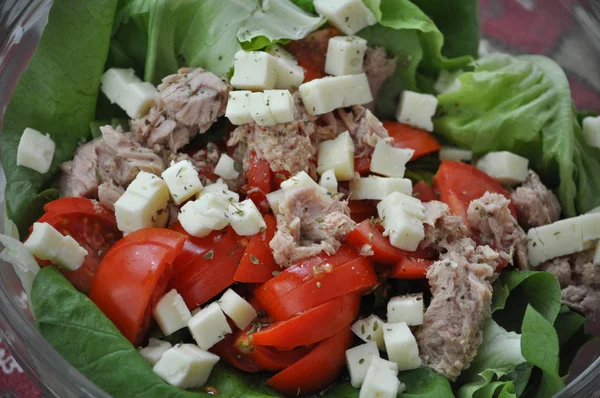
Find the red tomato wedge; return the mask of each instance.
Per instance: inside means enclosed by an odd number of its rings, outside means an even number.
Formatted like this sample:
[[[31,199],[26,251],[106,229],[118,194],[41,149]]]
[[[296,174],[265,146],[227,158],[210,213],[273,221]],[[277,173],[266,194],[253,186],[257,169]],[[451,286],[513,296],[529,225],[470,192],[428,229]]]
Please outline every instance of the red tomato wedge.
[[[223,230],[214,232],[203,238],[189,237],[184,246],[182,252],[175,260],[173,264],[173,276],[168,287],[175,289],[179,292],[190,309],[195,308],[209,300],[235,282],[233,278],[248,242],[247,238],[238,236],[230,227]],[[181,225],[177,223],[172,228],[176,231],[186,234]]]
[[[425,259],[416,257],[405,257],[395,264],[387,275],[387,277],[397,279],[422,279],[426,277],[427,272],[433,261],[429,259]]]
[[[282,297],[300,286],[306,281],[322,276],[322,274],[359,257],[358,253],[348,245],[342,245],[340,249],[334,254],[330,256],[321,254],[307,258],[289,267],[259,287],[255,291],[255,296],[256,300],[263,309],[268,311],[266,306]]]
[[[275,273],[280,272],[282,268],[274,261],[272,249],[268,246],[276,231],[277,225],[275,217],[270,214],[265,214],[264,218],[266,225],[265,231],[251,237],[247,247],[234,276],[234,281],[248,283],[264,283],[273,277]]]
[[[325,64],[328,44],[330,37],[339,36],[340,32],[337,28],[330,27],[313,32],[303,39],[291,41],[286,47],[296,58],[297,62],[305,69],[305,73],[304,82],[308,82],[315,79],[325,77]]]
[[[262,346],[262,345],[279,347],[302,346],[313,344],[330,337],[338,332],[353,321],[358,314],[360,303],[360,297],[357,293],[341,296],[307,311],[283,322],[278,322],[253,334],[252,341],[255,345]]]
[[[438,194],[434,188],[423,181],[419,181],[413,185],[413,196],[414,196],[423,202],[427,202],[435,200],[438,200]]]
[[[261,211],[264,213],[268,212],[270,208],[266,196],[271,190],[271,170],[270,165],[267,160],[259,158],[253,150],[250,154],[249,167],[247,174],[248,181],[247,188],[247,195]]]
[[[307,355],[289,367],[270,378],[267,382],[269,386],[284,394],[292,396],[301,396],[316,393],[329,386],[339,375],[343,370],[345,366],[345,351],[351,346],[352,340],[352,334],[350,327],[346,327],[335,335],[321,342]]]
[[[102,259],[114,243],[122,237],[122,233],[118,230],[114,213],[99,203],[86,198],[71,197],[60,199],[50,202],[44,206],[45,213],[37,222],[47,222],[64,235],[71,235],[88,253],[82,266],[75,271],[63,271],[64,275],[76,288],[84,293],[88,292],[95,272]],[[42,265],[47,265],[51,262],[41,262]]]
[[[415,151],[412,160],[439,150],[441,146],[431,133],[398,122],[385,121],[383,124],[389,134],[394,140],[394,147],[405,148],[409,148]]]
[[[376,201],[366,200],[350,200],[348,203],[350,211],[350,215],[353,220],[358,223],[363,221],[372,217],[377,217],[378,213],[377,212]]]
[[[273,320],[282,321],[290,319],[298,314],[311,309],[343,295],[356,292],[361,293],[369,289],[377,283],[377,276],[371,262],[363,257],[359,258],[336,267],[330,272],[322,274],[322,277],[306,281],[300,286],[278,300],[263,304],[264,308]]]
[[[449,206],[453,214],[458,215],[463,217],[466,223],[467,210],[471,201],[480,198],[487,192],[502,194],[510,199],[507,193],[501,185],[501,184],[485,173],[468,164],[452,161],[442,161],[437,173],[434,178],[434,183],[436,188],[440,194],[440,199]],[[509,206],[514,217],[517,218],[516,211],[512,203]]]
[[[210,351],[220,357],[220,360],[235,368],[248,373],[255,373],[263,370],[256,362],[241,352],[235,344],[235,338],[237,337],[232,334],[227,334],[224,338],[212,347]]]
[[[418,250],[414,252],[410,252],[399,249],[391,245],[388,238],[383,236],[379,228],[372,223],[371,220],[364,220],[352,231],[348,234],[347,239],[350,244],[360,250],[360,248],[367,244],[371,245],[374,255],[368,258],[376,263],[393,264],[408,256],[412,256],[424,258],[429,258],[434,254],[427,251]]]
[[[289,172],[284,170],[280,170],[282,171],[272,172],[271,178],[272,184],[271,190],[274,191],[280,189],[280,184],[290,178],[291,176]]]
[[[171,264],[180,253],[186,240],[186,236],[177,232],[161,228],[150,228],[133,232],[125,237],[107,253],[98,267],[90,288],[89,297],[104,313],[130,342],[136,346],[141,343],[150,324],[152,311],[156,303],[166,291],[168,282],[171,276]],[[143,235],[144,239],[139,238]]]
[[[263,371],[269,371],[273,372],[285,369],[302,358],[310,351],[310,347],[298,347],[290,350],[284,351],[271,347],[259,346],[254,343],[252,338],[253,334],[248,334],[247,330],[236,332],[234,340],[234,345],[239,352],[257,365],[257,367]]]
[[[361,175],[365,175],[370,173],[371,154],[367,156],[357,157],[355,157],[354,162],[355,172],[359,173]]]

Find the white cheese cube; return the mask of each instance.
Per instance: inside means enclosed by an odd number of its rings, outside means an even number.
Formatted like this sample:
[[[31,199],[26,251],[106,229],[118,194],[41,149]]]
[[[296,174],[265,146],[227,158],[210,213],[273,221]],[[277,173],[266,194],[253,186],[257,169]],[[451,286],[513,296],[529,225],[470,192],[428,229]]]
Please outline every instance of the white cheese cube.
[[[127,188],[126,192],[134,193],[145,199],[160,199],[161,202],[169,199],[169,192],[168,187],[164,181],[159,177],[151,173],[141,171]]]
[[[143,358],[150,364],[153,366],[157,363],[165,352],[173,346],[169,342],[160,340],[155,338],[150,338],[147,346],[142,348],[138,348],[138,351]]]
[[[319,79],[315,79],[300,85],[299,88],[300,95],[308,113],[315,115],[319,115],[330,112],[336,109],[344,106],[344,94],[347,88],[348,82],[347,76],[339,77],[326,77]]]
[[[293,98],[291,94],[288,90],[265,90],[264,93],[268,107],[277,124],[290,122],[294,120],[294,116],[295,106]]]
[[[460,90],[462,84],[458,78],[463,72],[463,70],[459,70],[451,72],[443,69],[440,73],[436,82],[434,85],[434,90],[439,94],[444,94],[449,93]]]
[[[296,88],[300,86],[304,80],[304,69],[300,66],[298,64],[294,56],[287,51],[280,45],[273,45],[268,51],[268,53],[275,57],[277,64],[277,76],[275,88],[282,89],[287,89]]]
[[[249,236],[257,234],[267,226],[259,210],[251,199],[247,199],[237,204],[233,203],[229,205],[229,219],[231,226],[238,235],[243,236]]]
[[[230,82],[232,86],[239,89],[254,90],[263,90],[275,88],[276,81],[278,73],[278,65],[276,59],[266,52],[257,51],[247,52],[242,50],[235,53],[235,60],[234,73]]]
[[[326,189],[321,186],[312,179],[306,172],[302,171],[284,181],[280,185],[281,189],[284,193],[292,190],[297,188],[308,187],[312,187],[318,190],[318,192],[325,194],[327,193]]]
[[[227,199],[237,203],[239,200],[239,194],[229,190],[228,185],[224,182],[222,178],[219,178],[216,182],[208,185],[203,189],[200,196],[207,194],[213,193],[222,194],[228,197],[231,197],[233,199]]]
[[[88,254],[87,250],[80,246],[78,242],[70,236],[64,236],[61,249],[57,255],[52,260],[53,263],[62,269],[69,271],[74,271],[78,269],[83,265],[85,258]]]
[[[210,234],[214,230],[208,226],[208,222],[205,221],[206,217],[205,217],[196,211],[193,202],[187,202],[180,210],[178,216],[178,220],[185,231],[192,236],[197,237],[204,237]]]
[[[172,289],[162,297],[156,305],[153,311],[153,316],[164,335],[169,335],[187,326],[188,323],[192,316],[181,295],[174,289]]]
[[[440,149],[439,154],[439,159],[442,161],[447,160],[460,162],[464,161],[468,162],[472,161],[473,157],[473,152],[469,150],[460,148],[452,147],[445,146]]]
[[[285,193],[284,190],[280,189],[275,191],[274,191],[267,194],[266,197],[267,200],[271,209],[275,215],[279,214],[279,204]]]
[[[412,194],[412,184],[411,180],[403,178],[393,178],[374,176],[370,176],[363,178],[357,178],[350,181],[350,200],[381,200],[383,199],[393,192],[398,192],[410,195]]]
[[[338,185],[334,170],[330,169],[324,172],[323,172],[320,178],[319,185],[323,187],[330,193],[334,194],[338,192]]]
[[[181,209],[178,218],[183,228],[191,235],[197,237],[204,237],[214,230],[219,230],[225,228],[230,222],[229,206],[233,203],[237,203],[239,199],[239,195],[228,190],[214,190],[207,193],[206,188],[198,200],[187,202]]]
[[[385,324],[383,328],[384,340],[389,360],[397,364],[399,371],[415,369],[421,366],[421,360],[419,356],[418,346],[415,338],[408,326],[405,322]]]
[[[410,326],[415,326],[423,324],[424,305],[423,302],[423,293],[414,294],[405,296],[399,296],[391,298],[387,306],[387,319],[388,323],[394,323],[405,322]]]
[[[370,168],[371,172],[390,177],[404,177],[406,163],[408,163],[414,154],[414,149],[396,148],[383,140],[381,138],[377,143],[371,159]]]
[[[392,245],[403,250],[412,251],[416,250],[420,242],[424,237],[424,229],[423,225],[424,213],[424,208],[420,200],[411,196],[397,192],[393,192],[385,198],[377,205],[378,213],[382,221],[384,228],[383,236],[388,236]]]
[[[30,128],[26,128],[21,136],[17,150],[17,158],[16,162],[17,166],[23,166],[31,169],[43,174],[49,171],[55,151],[55,144],[48,134],[44,135],[38,131]]]
[[[277,123],[269,107],[267,99],[264,93],[260,92],[256,93],[252,93],[250,96],[250,109],[251,115],[257,125],[267,127],[276,125]]]
[[[597,207],[596,207],[592,209],[587,212],[586,213],[586,214],[599,213],[600,211],[600,206],[599,206]]]
[[[351,330],[361,339],[366,342],[375,342],[379,350],[385,351],[385,346],[383,336],[383,327],[385,323],[382,319],[375,315],[371,315],[364,319],[359,319],[352,325]]]
[[[359,74],[363,72],[363,61],[367,46],[367,41],[361,37],[355,36],[337,36],[329,39],[325,67],[325,73],[337,76]]]
[[[206,383],[214,366],[219,360],[219,356],[203,350],[192,344],[182,344],[171,348],[164,352],[160,359],[153,368],[153,371],[169,384],[184,389],[201,387]]]
[[[27,247],[17,239],[7,235],[0,234],[0,242],[4,247],[2,251],[0,251],[0,260],[2,260],[9,264],[11,264],[22,285],[24,291],[27,295],[27,297],[31,297],[32,286],[37,274],[41,268],[33,255]]]
[[[162,177],[168,187],[171,197],[176,205],[180,205],[193,196],[198,194],[202,191],[203,187],[198,174],[193,164],[188,160],[183,160],[174,164],[173,164],[162,173]]]
[[[214,170],[214,174],[226,179],[235,179],[239,176],[240,172],[238,169],[241,169],[241,165],[236,166],[236,161],[225,153],[223,153],[220,157],[218,162]]]
[[[427,94],[422,94],[410,91],[404,91],[401,98],[396,115],[397,121],[431,132],[433,131],[433,125],[432,118],[436,112],[438,101],[435,96]]]
[[[396,364],[377,357],[373,357],[364,379],[358,398],[395,398],[405,390],[405,386],[398,380],[398,368]]]
[[[256,317],[257,313],[253,306],[231,289],[228,289],[221,297],[218,301],[217,301],[222,311],[230,318],[231,318],[238,328],[242,330],[246,328]]]
[[[528,232],[528,257],[530,264],[534,267],[550,259],[579,252],[584,250],[584,246],[582,225],[576,217],[558,221],[551,224],[535,228],[531,228]]]
[[[250,97],[251,91],[242,90],[244,91],[230,91],[225,114],[225,115],[233,125],[240,125],[250,123],[254,120],[251,115],[250,110]]]
[[[109,100],[113,104],[118,102],[126,88],[129,84],[142,82],[135,75],[134,69],[109,68],[101,77],[101,90]]]
[[[596,117],[587,117],[583,119],[583,132],[586,143],[591,147],[600,148],[600,116]]]
[[[151,83],[145,82],[128,83],[117,102],[117,103],[127,114],[130,118],[135,119],[140,118],[148,113],[149,110],[152,106],[158,93],[157,89]]]
[[[379,358],[379,351],[375,342],[370,342],[352,348],[347,350],[345,354],[347,367],[350,375],[351,385],[355,388],[360,388],[363,382],[368,369],[371,363],[373,356]]]
[[[593,265],[600,265],[600,242],[597,242],[595,248],[594,256],[592,262]]]
[[[592,213],[588,214],[585,214],[577,217],[582,225],[582,235],[584,244],[600,239],[600,213]]]
[[[517,155],[507,151],[503,151],[499,152],[491,152],[479,159],[476,163],[476,167],[501,183],[507,185],[515,185],[524,182],[528,175],[529,165],[528,159]]]
[[[373,101],[372,95],[366,74],[364,73],[354,75],[338,77],[340,78],[347,79],[348,82],[345,88],[343,106],[346,107],[356,105],[361,105],[369,103]]]
[[[422,203],[419,199],[403,193],[393,192],[381,201],[378,205],[378,211],[383,218],[386,210],[400,210],[407,215],[422,220],[424,219],[424,207]]]
[[[42,260],[53,260],[61,251],[63,243],[63,235],[48,223],[39,223],[34,223],[32,232],[26,241],[24,242],[24,246],[36,257]]]
[[[188,323],[188,327],[193,337],[200,348],[207,350],[220,341],[225,337],[225,335],[232,332],[225,316],[217,302],[213,302],[201,310],[190,319]]]
[[[377,23],[376,17],[364,4],[361,0],[315,0],[314,3],[315,10],[321,15],[326,17],[329,23],[348,35],[352,35],[366,27]]]
[[[332,140],[323,141],[319,144],[318,153],[318,160],[317,173],[322,174],[328,170],[333,170],[337,181],[346,181],[351,180],[354,176],[354,143],[348,131],[345,131],[336,138]]]

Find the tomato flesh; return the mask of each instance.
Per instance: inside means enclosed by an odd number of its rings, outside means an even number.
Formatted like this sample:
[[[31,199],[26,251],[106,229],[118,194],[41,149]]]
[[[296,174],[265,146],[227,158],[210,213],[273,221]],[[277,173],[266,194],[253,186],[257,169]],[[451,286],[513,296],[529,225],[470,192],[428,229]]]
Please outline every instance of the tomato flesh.
[[[427,272],[433,261],[429,259],[425,259],[416,257],[410,257],[406,256],[395,264],[386,277],[398,279],[422,279],[426,277]]]
[[[312,33],[303,39],[291,41],[286,47],[295,57],[299,65],[305,69],[304,83],[316,79],[325,77],[325,66],[328,43],[330,38],[341,34],[338,29],[332,27],[319,30]]]
[[[281,270],[280,266],[276,263],[271,249],[269,243],[273,237],[276,231],[277,225],[276,218],[272,215],[268,214],[263,216],[266,226],[265,231],[255,235],[250,238],[248,245],[242,258],[234,276],[234,281],[246,283],[262,283],[267,281],[273,277],[273,275]]]
[[[369,219],[373,217],[377,217],[378,214],[376,205],[376,201],[368,200],[350,200],[348,203],[350,211],[350,215],[354,222],[360,223],[365,220]]]
[[[413,185],[413,196],[414,196],[423,202],[427,202],[435,200],[438,200],[438,194],[434,188],[423,181],[419,181]]]
[[[415,151],[411,159],[413,160],[423,156],[437,151],[441,149],[441,146],[437,140],[429,132],[409,126],[409,125],[397,122],[385,121],[383,125],[394,140],[394,147],[403,148],[409,148]]]

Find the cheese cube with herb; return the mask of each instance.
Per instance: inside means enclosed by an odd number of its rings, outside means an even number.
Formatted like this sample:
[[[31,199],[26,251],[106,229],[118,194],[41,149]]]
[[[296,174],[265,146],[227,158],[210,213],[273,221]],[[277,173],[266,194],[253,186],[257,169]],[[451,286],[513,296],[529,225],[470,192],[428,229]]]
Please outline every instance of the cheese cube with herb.
[[[295,106],[293,98],[291,94],[288,90],[265,90],[264,93],[267,104],[273,117],[278,124],[290,122],[294,120],[294,116]]]
[[[101,76],[101,90],[109,100],[113,104],[118,102],[123,94],[127,86],[132,83],[138,83],[142,81],[135,75],[135,71],[131,68],[127,69],[119,68],[110,68]]]
[[[329,23],[348,35],[352,35],[366,27],[377,23],[377,19],[361,0],[315,0],[314,3],[315,10],[321,15],[326,17]]]
[[[240,125],[250,123],[254,121],[251,115],[250,108],[250,97],[251,91],[243,90],[239,91],[230,91],[225,114],[225,115],[233,125]]]
[[[171,163],[171,166],[162,173],[162,177],[166,184],[170,192],[171,197],[176,205],[180,205],[193,196],[198,194],[202,191],[203,187],[198,174],[193,164],[188,160],[183,160],[177,163]]]
[[[451,161],[464,162],[462,161],[468,162],[472,161],[473,157],[473,152],[469,150],[460,148],[452,147],[445,146],[440,149],[439,154],[439,159],[442,161],[447,160]]]
[[[230,222],[229,206],[233,203],[237,203],[239,199],[239,194],[226,190],[213,190],[205,193],[206,189],[197,200],[188,202],[181,208],[178,219],[186,232],[195,237],[204,237],[214,230],[219,230],[225,228]]]
[[[385,351],[385,346],[383,336],[383,326],[385,323],[382,319],[375,315],[371,315],[364,319],[359,319],[352,325],[351,330],[361,339],[366,342],[375,342],[379,350]]]
[[[345,357],[346,355],[346,362],[350,377],[351,385],[355,388],[360,388],[363,382],[369,367],[371,363],[372,357],[380,357],[376,342],[369,342],[346,350]]]
[[[390,177],[403,177],[405,172],[406,165],[411,159],[414,154],[414,150],[402,148],[395,148],[384,140],[380,139],[377,143],[371,159],[370,167],[370,171],[374,173]]]
[[[273,191],[266,195],[266,198],[272,211],[275,215],[279,214],[279,204],[285,193],[283,189],[278,189],[280,190]]]
[[[231,203],[228,210],[229,214],[229,219],[231,226],[238,235],[243,236],[251,236],[257,234],[267,226],[259,210],[251,199],[247,199],[238,203]]]
[[[387,306],[387,319],[388,323],[396,323],[405,322],[410,326],[414,326],[421,325],[423,322],[424,309],[423,294],[421,293],[403,296],[399,296],[391,298]]]
[[[355,105],[363,105],[373,101],[372,95],[366,74],[361,72],[360,74],[338,77],[345,79],[347,82],[344,92],[344,97],[343,106],[347,107]]]
[[[236,164],[235,160],[225,153],[222,153],[220,157],[218,162],[214,170],[214,174],[226,179],[235,179],[239,176],[242,165]]]
[[[600,148],[600,116],[595,117],[587,117],[583,119],[583,132],[586,143],[590,146],[596,148]]]
[[[433,125],[432,118],[436,112],[438,101],[436,97],[432,95],[418,93],[405,90],[401,97],[396,115],[397,120],[401,123],[407,124],[417,128],[432,132],[433,130]]]
[[[393,246],[403,250],[412,251],[416,250],[419,244],[424,237],[424,229],[423,225],[424,213],[424,207],[420,200],[411,196],[397,192],[393,192],[377,204],[378,215],[381,218],[384,229],[383,235],[389,237],[390,242]]]
[[[326,189],[321,186],[312,179],[306,172],[302,171],[284,181],[280,184],[281,188],[285,193],[297,188],[308,187],[312,187],[316,189],[321,193],[326,194]]]
[[[278,72],[278,65],[276,59],[271,55],[265,52],[259,51],[246,51],[240,50],[235,55],[234,73],[230,82],[232,86],[239,89],[252,90],[266,90],[275,88]]]
[[[370,176],[362,178],[356,178],[350,181],[350,200],[381,200],[385,198],[390,194],[394,192],[398,192],[410,195],[412,194],[412,184],[411,180],[403,178],[392,178],[376,176]]]
[[[63,242],[63,235],[51,225],[45,222],[43,223],[35,222],[33,225],[33,231],[24,243],[24,245],[36,258],[43,260],[52,260],[60,253]]]
[[[405,386],[398,380],[398,368],[395,363],[383,359],[378,357],[373,357],[364,379],[358,398],[395,398],[405,390]]]
[[[173,346],[169,342],[160,340],[155,338],[150,338],[147,346],[138,348],[138,351],[143,358],[150,364],[153,366],[157,363],[165,352]]]
[[[228,289],[221,297],[218,301],[217,301],[221,309],[235,324],[240,330],[244,329],[257,317],[257,313],[253,306],[236,293],[233,289]]]
[[[329,193],[334,194],[338,192],[338,185],[334,170],[333,169],[329,169],[322,174],[320,178],[319,185],[320,185],[326,189]]]
[[[153,367],[153,371],[170,385],[184,389],[201,387],[206,383],[214,366],[219,360],[219,356],[203,350],[192,344],[180,344],[171,348],[164,352],[160,359]]]
[[[501,183],[507,185],[515,185],[524,182],[528,175],[529,165],[529,159],[517,155],[507,151],[502,151],[500,152],[492,152],[488,153],[476,162],[476,167]]]
[[[314,79],[299,86],[300,95],[308,113],[315,115],[319,115],[330,112],[336,109],[344,106],[344,95],[348,81],[347,76],[341,77],[326,77],[318,79]]]
[[[305,73],[304,69],[298,65],[297,61],[292,54],[287,51],[280,45],[273,45],[268,51],[276,60],[278,68],[277,69],[277,76],[275,88],[282,89],[298,88],[303,82]]]
[[[251,115],[257,125],[267,127],[276,125],[277,123],[269,107],[269,103],[264,93],[260,92],[250,94],[250,109]]]
[[[148,82],[137,82],[135,83],[131,83],[126,86],[117,103],[127,114],[130,118],[135,119],[140,118],[148,113],[149,110],[155,102],[155,99],[158,94],[157,88]]]
[[[21,136],[17,150],[17,157],[16,162],[17,166],[23,166],[43,174],[49,171],[55,151],[55,142],[50,138],[49,134],[44,135],[38,131],[31,128],[26,128]]]
[[[318,162],[317,171],[320,175],[329,170],[333,170],[337,181],[346,181],[351,180],[354,176],[354,155],[355,151],[353,142],[348,131],[345,131],[336,138],[332,140],[323,141],[319,144],[318,153]]]
[[[194,339],[200,348],[207,350],[220,341],[228,334],[232,332],[230,327],[224,314],[217,302],[213,302],[194,315],[188,322],[188,327]]]
[[[181,295],[174,289],[172,289],[162,297],[156,305],[153,311],[154,318],[163,333],[167,336],[181,329],[186,327],[192,316]]]
[[[361,37],[355,36],[337,36],[329,39],[326,59],[325,70],[327,74],[339,76],[342,75],[348,75],[359,74],[363,72],[363,61],[367,47],[367,41]]]
[[[63,237],[62,244],[60,251],[52,260],[53,264],[66,271],[75,271],[83,265],[85,258],[88,254],[88,251],[81,246],[75,239],[68,235]]]
[[[419,356],[418,346],[415,338],[405,321],[398,323],[386,323],[383,327],[384,340],[389,360],[397,364],[399,371],[415,369],[421,367],[421,360]]]

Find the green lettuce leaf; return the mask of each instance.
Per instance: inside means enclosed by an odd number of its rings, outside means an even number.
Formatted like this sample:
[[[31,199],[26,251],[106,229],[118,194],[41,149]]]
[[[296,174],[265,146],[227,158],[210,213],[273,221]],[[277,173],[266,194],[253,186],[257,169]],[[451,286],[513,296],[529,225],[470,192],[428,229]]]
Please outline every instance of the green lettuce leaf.
[[[435,122],[435,130],[453,143],[473,150],[476,156],[492,151],[506,150],[528,158],[533,169],[537,171],[548,186],[556,189],[565,215],[574,216],[600,205],[600,150],[587,146],[575,113],[566,76],[560,67],[553,60],[540,56],[527,56],[513,57],[501,54],[494,54],[476,62],[474,72],[466,72],[459,77],[461,84],[460,90],[439,95],[438,113]]]

